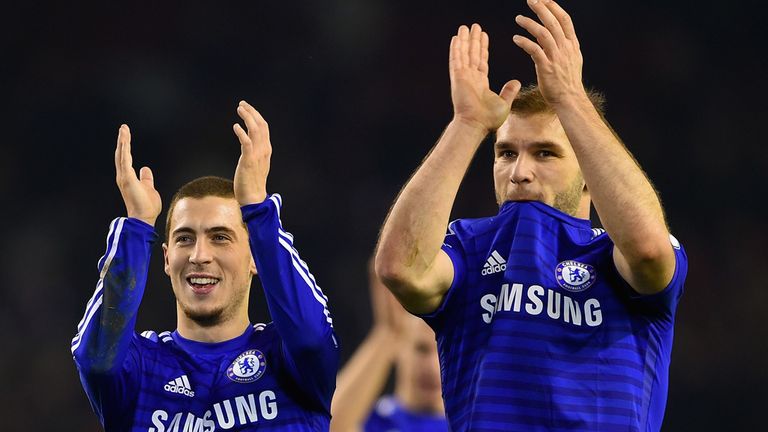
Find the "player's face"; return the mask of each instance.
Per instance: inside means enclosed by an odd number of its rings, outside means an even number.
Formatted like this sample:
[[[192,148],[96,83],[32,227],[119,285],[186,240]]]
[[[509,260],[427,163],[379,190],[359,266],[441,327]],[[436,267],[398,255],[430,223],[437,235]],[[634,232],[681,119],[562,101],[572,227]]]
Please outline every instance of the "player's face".
[[[575,154],[557,117],[552,114],[537,114],[526,116],[511,114],[497,132],[497,137],[494,149],[494,180],[497,202],[528,200],[540,201],[571,215],[583,218],[588,218],[589,199],[585,189],[585,184]]]
[[[414,399],[424,404],[423,410],[433,409],[436,405],[442,406],[440,371],[439,360],[435,335],[431,328],[420,319],[413,317],[407,335],[407,345],[401,353],[397,366],[401,374],[409,381],[415,395]]]
[[[176,203],[171,220],[168,243],[163,245],[165,260],[165,272],[169,275],[180,313],[185,317],[205,326],[217,325],[241,314],[247,314],[248,298],[252,275],[257,272],[249,247],[248,233],[243,223],[240,208],[235,199],[209,196],[202,198],[183,198]]]

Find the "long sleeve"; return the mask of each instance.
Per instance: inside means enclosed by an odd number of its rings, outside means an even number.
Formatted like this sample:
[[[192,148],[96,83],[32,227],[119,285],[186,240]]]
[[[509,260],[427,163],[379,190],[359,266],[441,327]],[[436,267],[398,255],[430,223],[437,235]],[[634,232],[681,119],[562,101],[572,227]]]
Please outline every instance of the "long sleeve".
[[[334,390],[339,358],[339,349],[327,304],[328,299],[323,293],[305,263],[299,256],[293,245],[293,236],[283,229],[280,219],[281,197],[274,193],[262,203],[242,207],[243,218],[248,227],[251,248],[264,290],[268,307],[275,326],[283,343],[283,353],[293,377],[304,391],[330,412],[330,405]]]
[[[107,241],[107,251],[98,263],[99,277],[94,294],[88,302],[84,315],[77,327],[77,333],[71,342],[71,350],[85,390],[94,409],[103,421],[109,415],[103,410],[120,405],[112,402],[125,398],[132,388],[130,377],[135,368],[136,358],[129,353],[132,341],[137,313],[146,284],[151,247],[157,237],[152,227],[136,219],[121,217],[111,223]]]

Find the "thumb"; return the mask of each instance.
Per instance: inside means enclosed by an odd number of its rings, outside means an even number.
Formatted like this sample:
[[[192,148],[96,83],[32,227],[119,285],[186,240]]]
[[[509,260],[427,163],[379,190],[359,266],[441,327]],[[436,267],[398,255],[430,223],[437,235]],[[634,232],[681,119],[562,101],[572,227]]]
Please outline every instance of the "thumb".
[[[517,80],[509,80],[503,87],[499,94],[501,98],[505,100],[510,107],[521,88],[521,83]]]
[[[153,174],[150,168],[145,166],[140,169],[140,180],[141,182],[149,184],[150,186],[154,188],[154,181]]]

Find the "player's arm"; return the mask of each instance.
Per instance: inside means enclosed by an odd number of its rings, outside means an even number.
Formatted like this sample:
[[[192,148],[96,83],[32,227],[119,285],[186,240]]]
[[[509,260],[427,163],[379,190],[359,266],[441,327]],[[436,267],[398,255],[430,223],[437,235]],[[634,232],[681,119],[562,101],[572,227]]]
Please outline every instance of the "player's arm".
[[[115,219],[111,224],[107,240],[107,249],[98,266],[100,275],[95,292],[86,307],[85,315],[78,325],[78,331],[71,344],[71,350],[85,388],[91,402],[104,422],[104,406],[124,406],[119,400],[129,389],[130,384],[120,374],[131,370],[129,350],[137,313],[146,283],[151,247],[156,239],[153,226],[161,207],[160,197],[153,185],[152,172],[146,167],[142,168],[138,178],[133,168],[130,147],[130,130],[124,125],[120,128],[115,155],[116,180],[126,206],[128,216]],[[114,404],[109,404],[109,399],[117,399]]]
[[[542,24],[524,16],[516,17],[516,22],[534,36],[535,42],[527,37],[516,35],[513,41],[531,56],[536,66],[537,78],[542,95],[555,110],[575,152],[595,207],[606,230],[615,244],[614,260],[619,273],[640,294],[651,294],[661,291],[670,283],[675,270],[675,258],[659,197],[637,162],[588,99],[582,81],[582,57],[571,17],[553,0],[528,0],[529,5],[539,18]]]
[[[520,87],[519,81],[509,81],[498,95],[490,90],[488,79],[488,35],[475,23],[470,29],[462,25],[450,43],[449,68],[454,116],[435,146],[399,194],[382,229],[376,256],[376,272],[405,307],[413,313],[430,313],[439,306],[453,279],[453,265],[448,255],[441,250],[452,207],[461,182],[476,151],[487,134],[500,126],[509,114],[509,108]]]
[[[338,367],[338,348],[327,303],[327,299],[293,245],[293,236],[284,230],[279,217],[282,201],[279,195],[266,196],[266,181],[270,166],[271,148],[267,123],[254,107],[242,101],[236,110],[246,126],[247,131],[237,124],[233,127],[241,145],[241,154],[235,173],[234,182],[235,196],[241,206],[244,220],[248,228],[251,251],[254,258],[270,313],[283,344],[283,353],[293,377],[300,386],[328,411],[335,386],[335,378]]]
[[[359,347],[341,370],[337,378],[337,386],[332,405],[332,418],[330,428],[331,432],[354,432],[362,429],[385,385],[401,345],[405,311],[381,283],[374,273],[371,265],[369,270],[370,290],[372,304],[374,325]]]

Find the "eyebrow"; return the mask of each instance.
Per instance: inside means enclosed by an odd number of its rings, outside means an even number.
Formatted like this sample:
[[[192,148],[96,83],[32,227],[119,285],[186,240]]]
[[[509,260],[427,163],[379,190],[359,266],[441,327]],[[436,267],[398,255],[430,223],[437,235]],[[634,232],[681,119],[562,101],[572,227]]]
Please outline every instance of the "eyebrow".
[[[535,150],[549,149],[562,150],[562,145],[552,141],[544,140],[542,141],[536,141],[528,144],[529,147]],[[498,141],[494,144],[494,148],[498,150],[503,149],[508,149],[516,147],[512,142],[506,141]]]
[[[219,233],[223,232],[235,236],[236,234],[234,230],[228,227],[222,226],[214,226],[216,227],[207,228],[204,232],[207,234],[215,233]],[[186,227],[179,227],[172,232],[172,235],[176,235],[182,233],[188,233],[193,234],[196,232],[192,228]]]

